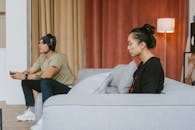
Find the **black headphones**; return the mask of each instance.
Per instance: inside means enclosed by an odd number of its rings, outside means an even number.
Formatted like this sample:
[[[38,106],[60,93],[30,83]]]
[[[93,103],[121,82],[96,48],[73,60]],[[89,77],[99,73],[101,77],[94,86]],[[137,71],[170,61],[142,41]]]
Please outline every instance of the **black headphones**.
[[[50,41],[48,45],[50,50],[56,51],[55,50],[56,45],[56,41],[55,37],[51,37],[53,38],[50,38]]]
[[[43,42],[47,44],[50,50],[56,51],[55,50],[56,44],[56,40],[55,36],[50,35],[52,34],[48,34],[42,37]]]

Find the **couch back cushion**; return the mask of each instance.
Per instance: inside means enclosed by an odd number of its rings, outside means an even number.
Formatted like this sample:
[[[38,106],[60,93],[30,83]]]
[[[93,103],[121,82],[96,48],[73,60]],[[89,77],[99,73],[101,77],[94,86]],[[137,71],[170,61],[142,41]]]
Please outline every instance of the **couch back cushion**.
[[[77,84],[70,90],[68,94],[75,95],[85,95],[96,94],[100,94],[105,93],[105,90],[108,85],[112,79],[112,76],[110,72],[106,72],[108,73],[102,73],[91,76],[85,79],[84,79]]]
[[[133,75],[136,69],[137,69],[136,65],[134,61],[132,61],[128,64],[122,64],[116,66],[116,68],[115,66],[111,72],[113,78],[110,84],[110,87],[113,87],[118,89],[118,93],[128,93],[133,80]]]
[[[181,82],[175,81],[177,80],[171,79],[166,77],[165,80],[164,85],[164,89],[163,87],[162,93],[167,94],[173,94],[186,93],[187,90],[187,93],[192,92],[194,92],[195,91],[195,87],[194,89],[192,86],[185,84]]]
[[[112,69],[111,73],[112,75],[112,80],[110,84],[110,86],[114,87],[118,87],[122,78],[123,71],[125,71],[125,66],[127,65],[121,64],[120,64],[116,66]]]
[[[127,65],[124,66],[124,71],[122,72],[121,79],[119,83],[118,89],[119,93],[129,93],[129,90],[133,81],[133,75],[135,71],[137,68],[136,64],[134,63],[136,62],[131,61],[133,62],[131,62]]]
[[[102,73],[104,73],[109,72],[113,69],[109,68],[104,69],[106,68],[84,68],[80,70],[79,70],[77,82],[78,83],[85,79],[94,75],[96,75]]]

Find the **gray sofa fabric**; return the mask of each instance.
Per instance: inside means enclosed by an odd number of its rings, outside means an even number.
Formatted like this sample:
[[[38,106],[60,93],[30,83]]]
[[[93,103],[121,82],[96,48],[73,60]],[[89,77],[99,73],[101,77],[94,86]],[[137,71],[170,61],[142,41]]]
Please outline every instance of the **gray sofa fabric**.
[[[192,86],[186,85],[180,82],[167,78],[165,80],[165,87],[162,94],[114,94],[86,95],[79,96],[67,95],[60,95],[54,96],[50,98],[45,102],[43,110],[43,130],[194,130],[195,128],[194,121],[195,123],[195,90]],[[84,69],[79,72],[79,81],[81,81],[85,78],[94,74],[106,72],[111,71],[110,69]]]

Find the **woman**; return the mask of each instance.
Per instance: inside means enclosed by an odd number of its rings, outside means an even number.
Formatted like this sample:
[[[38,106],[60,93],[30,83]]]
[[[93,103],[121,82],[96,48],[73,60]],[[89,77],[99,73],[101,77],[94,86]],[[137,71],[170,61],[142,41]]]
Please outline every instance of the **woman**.
[[[156,57],[155,56],[150,50],[150,49],[155,48],[156,44],[156,40],[154,36],[153,37],[154,31],[154,27],[148,24],[145,24],[143,27],[137,28],[132,29],[128,37],[128,48],[129,52],[132,57],[139,57],[139,58],[141,61],[140,65],[138,67],[133,76],[134,80],[129,91],[131,93],[160,93],[164,86],[164,72],[162,68],[162,66],[160,62],[160,59]]]

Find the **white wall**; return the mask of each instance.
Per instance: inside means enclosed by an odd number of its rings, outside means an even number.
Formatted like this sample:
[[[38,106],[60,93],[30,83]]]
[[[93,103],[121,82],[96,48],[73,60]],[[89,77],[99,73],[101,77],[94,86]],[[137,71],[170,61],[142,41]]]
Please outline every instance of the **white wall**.
[[[24,98],[21,86],[21,81],[11,79],[9,76],[9,71],[11,70],[15,70],[22,71],[26,69],[27,69],[27,33],[27,11],[27,1],[29,0],[6,0],[6,70],[5,68],[6,75],[5,73],[6,81],[6,102],[9,104],[24,104]]]
[[[5,82],[5,66],[6,68],[5,61],[5,47],[4,49],[5,45],[5,15],[0,15],[0,82],[1,80],[0,85],[0,101],[4,101],[5,99],[6,93],[5,95],[6,90],[5,92],[6,88],[5,90],[6,87]],[[0,12],[5,12],[5,0],[0,0]]]
[[[0,101],[5,101],[6,97],[6,85],[5,78],[6,80],[5,75],[5,66],[6,68],[5,59],[6,59],[5,52],[5,48],[0,48],[0,83],[1,81],[0,86]]]

